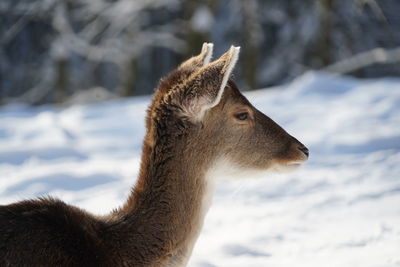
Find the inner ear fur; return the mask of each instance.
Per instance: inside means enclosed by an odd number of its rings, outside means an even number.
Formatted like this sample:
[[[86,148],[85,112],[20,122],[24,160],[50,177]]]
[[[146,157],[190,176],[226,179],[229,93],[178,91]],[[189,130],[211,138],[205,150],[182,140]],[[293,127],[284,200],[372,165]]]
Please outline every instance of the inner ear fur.
[[[206,111],[217,105],[220,101],[230,76],[237,61],[240,49],[241,48],[232,46],[229,50],[218,59],[200,68],[191,75],[183,91],[184,97],[181,98],[184,103],[181,103],[182,115],[186,117],[193,122],[201,121],[204,117]]]
[[[202,49],[199,55],[192,57],[181,64],[178,68],[178,70],[186,72],[190,74],[205,65],[209,64],[210,61],[212,57],[213,51],[213,44],[211,43],[203,43]]]

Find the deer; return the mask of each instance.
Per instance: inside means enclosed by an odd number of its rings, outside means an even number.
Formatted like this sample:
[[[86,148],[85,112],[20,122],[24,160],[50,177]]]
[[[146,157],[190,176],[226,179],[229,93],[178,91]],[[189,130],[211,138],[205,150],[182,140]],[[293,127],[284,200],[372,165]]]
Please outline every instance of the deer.
[[[252,174],[295,169],[306,161],[309,155],[308,149],[271,119],[256,109],[239,90],[231,76],[241,48],[233,46],[216,60],[211,62],[213,43],[204,43],[199,55],[189,58],[163,79],[159,83],[147,111],[146,128],[138,177],[125,203],[105,216],[98,216],[54,198],[44,197],[0,206],[0,266],[148,266],[152,267],[167,266],[186,266],[202,227],[207,212],[211,203],[216,181],[221,175],[233,178],[243,178]]]

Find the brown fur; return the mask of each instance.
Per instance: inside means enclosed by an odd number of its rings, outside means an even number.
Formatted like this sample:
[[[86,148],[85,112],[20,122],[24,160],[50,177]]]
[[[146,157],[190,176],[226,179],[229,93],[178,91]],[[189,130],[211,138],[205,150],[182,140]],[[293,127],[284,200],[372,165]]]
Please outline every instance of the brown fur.
[[[200,54],[197,58],[193,58],[183,64],[160,83],[147,113],[146,122],[147,130],[143,145],[142,158],[138,180],[125,204],[105,217],[97,217],[61,201],[49,198],[22,202],[0,207],[0,266],[178,266],[185,265],[201,228],[204,215],[201,213],[204,194],[207,189],[206,173],[220,157],[227,158],[239,166],[251,169],[272,169],[276,164],[283,165],[306,160],[305,147],[270,119],[253,107],[239,91],[233,81],[228,82],[220,102],[205,113],[200,122],[192,119],[186,111],[189,105],[195,111],[205,104],[197,99],[214,99],[224,77],[227,65],[231,59],[229,53],[203,67],[201,63],[205,54]],[[241,121],[235,118],[236,113],[247,111],[249,115],[248,121]]]

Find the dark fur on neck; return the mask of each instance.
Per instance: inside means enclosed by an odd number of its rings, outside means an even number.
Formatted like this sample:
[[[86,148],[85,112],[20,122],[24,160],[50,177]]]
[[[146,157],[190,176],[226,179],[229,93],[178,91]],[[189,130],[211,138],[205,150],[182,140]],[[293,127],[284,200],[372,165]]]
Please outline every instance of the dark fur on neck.
[[[147,115],[146,122],[147,131],[144,142],[139,178],[126,203],[119,209],[104,217],[96,217],[61,201],[49,198],[27,201],[0,207],[0,266],[25,266],[29,265],[52,266],[174,266],[183,264],[182,257],[190,252],[191,248],[188,244],[197,235],[202,218],[199,213],[204,187],[204,174],[201,170],[210,162],[206,160],[193,163],[193,155],[201,150],[193,146],[188,150],[187,135],[197,127],[188,121],[181,120],[176,117],[178,107],[170,104],[165,96],[168,91],[175,90],[173,84],[181,83],[182,75],[178,70],[161,82]],[[185,155],[179,158],[175,155]]]

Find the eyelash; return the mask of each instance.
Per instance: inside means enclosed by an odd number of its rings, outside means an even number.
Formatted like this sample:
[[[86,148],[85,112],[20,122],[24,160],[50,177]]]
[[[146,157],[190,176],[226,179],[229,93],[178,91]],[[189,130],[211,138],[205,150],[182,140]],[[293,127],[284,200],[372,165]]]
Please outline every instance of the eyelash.
[[[245,112],[237,114],[236,113],[235,118],[242,121],[247,120],[249,116],[248,112]]]

